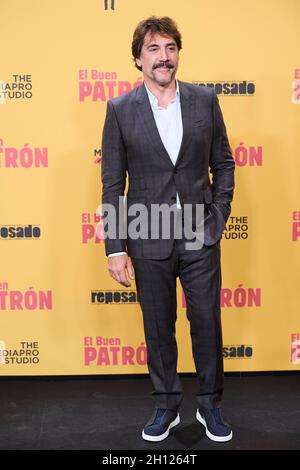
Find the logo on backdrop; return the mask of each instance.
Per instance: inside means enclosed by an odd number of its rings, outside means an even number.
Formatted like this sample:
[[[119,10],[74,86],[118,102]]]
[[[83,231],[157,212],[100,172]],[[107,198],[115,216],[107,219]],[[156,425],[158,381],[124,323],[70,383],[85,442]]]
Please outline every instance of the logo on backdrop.
[[[193,84],[200,86],[205,86],[213,88],[218,95],[231,96],[241,96],[239,95],[246,96],[244,95],[250,96],[255,94],[255,85],[254,81],[249,81],[245,80],[239,81],[222,81],[192,81]]]
[[[248,359],[252,358],[253,354],[253,346],[251,345],[225,345],[223,348],[223,357],[226,359]]]
[[[115,10],[115,6],[116,0],[104,0],[104,9],[107,10],[109,9],[109,6],[111,10]]]
[[[248,234],[249,227],[248,216],[229,216],[224,231],[222,235],[222,239],[230,239],[234,240],[238,239],[240,240],[244,240],[248,239],[249,233]]]
[[[244,308],[246,307],[251,308],[259,308],[262,306],[261,295],[261,288],[245,287],[241,283],[237,288],[233,289],[222,287],[221,290],[221,308]],[[186,301],[185,296],[182,290],[182,307],[186,309]]]
[[[41,228],[37,225],[0,225],[0,240],[14,240],[35,239],[39,239],[41,236]]]
[[[28,365],[26,364],[34,365],[39,363],[39,345],[37,341],[23,341],[18,343],[18,347],[14,348],[8,349],[4,341],[0,339],[0,366],[9,365]]]
[[[83,212],[81,215],[81,223],[82,243],[84,244],[93,243],[97,244],[104,241],[104,232],[103,225],[102,221],[103,217],[101,214],[92,212]]]
[[[84,344],[84,365],[87,366],[93,365],[102,366],[115,366],[138,365],[143,366],[147,364],[147,355],[145,342],[140,343],[137,347],[132,345],[124,344],[120,338],[107,338],[99,336],[94,337],[92,336],[86,336],[83,338]]]
[[[300,69],[295,69],[294,72],[294,79],[293,79],[291,87],[292,87],[292,91],[291,100],[293,104],[299,104],[300,102]]]
[[[300,364],[300,333],[292,333],[291,336],[291,363],[296,365],[299,364]]]
[[[100,101],[105,102],[113,98],[120,96],[129,92],[143,83],[143,77],[139,76],[133,83],[127,80],[121,80],[118,76],[117,72],[113,71],[100,71],[93,69],[90,70],[86,69],[82,69],[78,71],[79,87],[79,102],[88,101]]]
[[[298,240],[300,237],[300,211],[293,211],[292,214],[292,241],[298,241]]]
[[[4,140],[0,138],[0,168],[18,169],[19,168],[27,169],[32,168],[48,167],[48,147],[32,147],[27,143],[21,148],[9,146],[4,146]]]
[[[91,303],[95,305],[112,304],[125,305],[127,304],[138,303],[139,301],[138,295],[136,291],[120,290],[91,290]]]
[[[19,312],[26,313],[26,311],[38,311],[53,310],[53,298],[51,290],[36,290],[32,287],[25,291],[16,289],[10,290],[8,282],[0,282],[0,311],[14,312],[18,311]]]
[[[238,146],[232,150],[232,154],[237,167],[250,167],[263,166],[263,147],[261,146],[247,145],[246,146],[244,142],[240,142]]]
[[[8,100],[27,100],[32,98],[32,75],[25,75],[13,74],[8,82],[2,77],[0,77],[0,104],[6,104]]]

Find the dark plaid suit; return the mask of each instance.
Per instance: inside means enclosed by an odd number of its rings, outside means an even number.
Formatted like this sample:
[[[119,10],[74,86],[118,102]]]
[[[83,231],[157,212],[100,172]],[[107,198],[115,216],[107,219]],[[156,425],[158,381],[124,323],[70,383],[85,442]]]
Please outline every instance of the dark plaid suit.
[[[139,202],[144,204],[149,211],[151,203],[165,203],[171,206],[175,204],[177,191],[183,209],[185,204],[204,203],[205,211],[204,247],[198,250],[186,251],[184,240],[174,240],[175,227],[171,225],[171,234],[169,239],[151,239],[105,239],[106,254],[122,251],[127,251],[133,263],[137,288],[143,314],[148,356],[148,366],[154,389],[153,395],[157,406],[174,409],[179,407],[183,394],[176,368],[177,364],[177,348],[175,336],[176,306],[176,278],[180,278],[187,302],[187,315],[190,322],[193,353],[199,384],[197,399],[200,407],[212,407],[219,406],[223,389],[223,368],[220,305],[221,272],[220,263],[220,239],[230,213],[234,187],[234,164],[218,99],[213,89],[179,81],[180,98],[183,128],[183,138],[175,166],[161,141],[144,84],[127,94],[109,101],[102,139],[102,203],[114,204],[118,213],[118,197],[124,194],[127,173],[129,177],[127,197],[128,204]],[[181,212],[176,222],[181,224]],[[212,175],[212,184],[209,177],[209,170]]]

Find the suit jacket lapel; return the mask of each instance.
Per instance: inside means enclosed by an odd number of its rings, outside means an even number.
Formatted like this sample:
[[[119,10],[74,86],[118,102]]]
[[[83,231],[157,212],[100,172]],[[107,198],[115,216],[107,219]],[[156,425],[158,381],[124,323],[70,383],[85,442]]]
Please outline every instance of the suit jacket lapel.
[[[144,82],[139,88],[138,86],[136,95],[137,111],[142,125],[148,138],[150,145],[152,145],[155,150],[166,162],[174,168],[173,163],[160,137],[155,121]],[[183,127],[183,135],[181,145],[175,166],[176,167],[181,159],[192,135],[193,113],[193,101],[190,92],[183,82],[179,81],[180,98]]]
[[[183,131],[183,135],[181,144],[178,156],[175,165],[177,167],[184,154],[184,152],[188,145],[192,137],[194,118],[194,101],[192,100],[192,96],[190,92],[183,82],[178,80],[180,93],[181,112],[182,116]]]

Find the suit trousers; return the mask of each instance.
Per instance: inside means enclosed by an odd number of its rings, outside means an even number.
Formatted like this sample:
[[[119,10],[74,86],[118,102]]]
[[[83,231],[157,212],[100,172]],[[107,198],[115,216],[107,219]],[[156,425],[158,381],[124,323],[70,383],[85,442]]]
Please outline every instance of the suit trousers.
[[[131,258],[135,273],[135,279],[138,297],[142,311],[147,354],[147,364],[150,376],[154,389],[152,393],[156,408],[166,408],[178,411],[183,399],[183,390],[177,370],[178,352],[176,338],[177,300],[176,286],[178,276],[182,286],[186,301],[186,312],[189,322],[193,356],[197,377],[197,388],[196,398],[199,408],[215,408],[220,407],[224,386],[223,353],[220,298],[221,282],[221,258],[220,240],[213,245],[209,246],[204,245],[196,250],[187,250],[185,246],[186,239],[183,235],[183,239],[174,239],[173,249],[169,257],[165,259],[145,259]],[[180,224],[183,218],[179,215]]]

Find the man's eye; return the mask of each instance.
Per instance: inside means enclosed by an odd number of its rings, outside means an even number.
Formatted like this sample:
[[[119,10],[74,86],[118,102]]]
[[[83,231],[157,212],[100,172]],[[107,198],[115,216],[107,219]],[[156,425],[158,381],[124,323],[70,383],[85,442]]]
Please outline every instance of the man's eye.
[[[151,52],[154,52],[158,50],[158,48],[156,47],[153,47],[149,48],[150,53]],[[168,46],[168,50],[172,51],[172,52],[176,50],[174,46],[170,46],[169,48]]]

